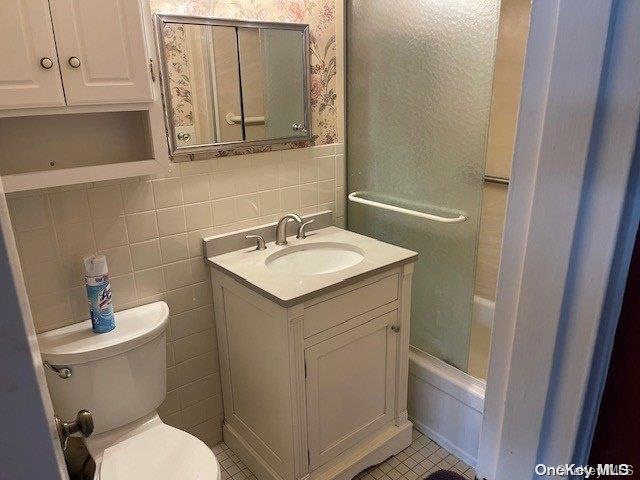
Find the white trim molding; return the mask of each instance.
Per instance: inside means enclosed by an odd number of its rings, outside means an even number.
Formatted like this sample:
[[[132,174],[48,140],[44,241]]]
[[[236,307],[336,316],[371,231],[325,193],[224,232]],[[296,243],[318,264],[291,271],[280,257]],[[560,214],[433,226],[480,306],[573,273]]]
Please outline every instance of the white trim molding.
[[[587,461],[581,418],[590,407],[589,419],[596,416],[598,402],[586,402],[597,337],[605,309],[621,301],[621,294],[605,300],[611,278],[629,265],[615,266],[614,257],[629,201],[628,181],[635,147],[640,109],[640,53],[636,50],[639,41],[640,5],[636,2],[615,2],[603,0],[562,1],[533,3],[522,93],[498,285],[495,319],[478,461],[478,476],[490,480],[535,478],[534,467],[538,462],[552,465]],[[617,315],[608,319],[617,323]]]

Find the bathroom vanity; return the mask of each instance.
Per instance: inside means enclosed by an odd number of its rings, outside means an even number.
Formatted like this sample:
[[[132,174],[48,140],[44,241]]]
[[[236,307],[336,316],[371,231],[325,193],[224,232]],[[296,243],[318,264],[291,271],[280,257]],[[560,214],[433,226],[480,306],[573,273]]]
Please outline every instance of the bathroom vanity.
[[[334,227],[312,231],[306,238],[289,237],[287,245],[266,244],[266,249],[258,250],[253,246],[208,257],[211,268],[225,417],[224,440],[261,479],[349,479],[368,466],[381,462],[410,444],[412,425],[406,417],[411,276],[417,253]],[[210,254],[216,248],[209,248],[216,239],[205,239],[205,250]]]

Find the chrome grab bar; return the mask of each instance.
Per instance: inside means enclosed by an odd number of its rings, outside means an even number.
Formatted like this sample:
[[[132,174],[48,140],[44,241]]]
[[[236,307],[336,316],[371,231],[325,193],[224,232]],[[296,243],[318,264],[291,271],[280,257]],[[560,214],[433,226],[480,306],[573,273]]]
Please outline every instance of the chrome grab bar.
[[[460,223],[466,221],[467,217],[463,215],[459,215],[456,217],[444,217],[436,215],[404,208],[365,199],[358,196],[367,193],[362,191],[354,191],[348,195],[348,199],[353,202],[367,205],[408,215],[431,220],[443,223]]]
[[[265,116],[255,116],[253,117],[244,117],[244,125],[265,125]],[[228,112],[225,118],[226,122],[230,125],[240,124],[243,123],[242,116],[240,115],[235,115],[231,112]]]

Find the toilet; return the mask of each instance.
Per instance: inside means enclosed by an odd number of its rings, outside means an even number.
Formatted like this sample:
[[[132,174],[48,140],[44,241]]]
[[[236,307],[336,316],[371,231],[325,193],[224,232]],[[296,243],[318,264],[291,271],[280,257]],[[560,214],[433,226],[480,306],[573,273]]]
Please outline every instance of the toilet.
[[[94,424],[93,434],[83,440],[96,463],[95,480],[220,480],[220,469],[214,454],[202,441],[187,433],[165,424],[156,412],[166,395],[166,333],[169,311],[166,302],[157,302],[116,313],[116,329],[108,333],[94,334],[89,320],[37,335],[43,361],[56,368],[64,366],[71,370],[70,378],[63,378],[50,368],[45,368],[46,377],[56,415],[63,421],[73,421],[80,410],[85,409],[91,412]]]

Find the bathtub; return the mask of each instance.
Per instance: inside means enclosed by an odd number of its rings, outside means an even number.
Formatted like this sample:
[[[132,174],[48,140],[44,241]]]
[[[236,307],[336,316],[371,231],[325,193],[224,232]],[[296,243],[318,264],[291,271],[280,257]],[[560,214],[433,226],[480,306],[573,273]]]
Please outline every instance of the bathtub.
[[[409,360],[408,409],[409,417],[415,428],[427,435],[443,447],[473,467],[476,463],[485,394],[485,381],[468,374],[423,351],[410,347]],[[478,362],[488,362],[488,348],[493,321],[494,303],[481,297],[475,296],[470,348],[470,371],[480,368]]]

